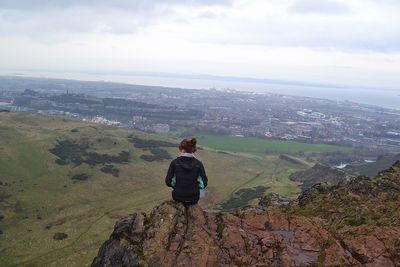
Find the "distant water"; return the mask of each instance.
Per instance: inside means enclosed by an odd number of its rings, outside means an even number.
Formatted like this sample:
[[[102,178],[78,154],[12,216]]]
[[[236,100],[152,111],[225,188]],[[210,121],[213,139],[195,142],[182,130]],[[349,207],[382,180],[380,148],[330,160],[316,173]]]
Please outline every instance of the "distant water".
[[[345,168],[348,164],[349,163],[342,163],[339,165],[335,166],[335,168],[341,169]]]
[[[354,102],[396,109],[400,109],[400,90],[377,89],[341,87],[341,88],[325,86],[321,87],[270,82],[230,81],[226,79],[198,78],[192,78],[172,76],[133,74],[118,75],[96,74],[73,73],[53,72],[25,72],[17,74],[23,76],[50,78],[60,78],[90,81],[106,81],[146,85],[184,88],[199,89],[208,89],[212,88],[223,89],[234,89],[244,91],[263,92],[267,92],[279,94],[318,98],[340,101],[348,100]],[[5,75],[11,75],[16,73],[2,71],[0,74]]]

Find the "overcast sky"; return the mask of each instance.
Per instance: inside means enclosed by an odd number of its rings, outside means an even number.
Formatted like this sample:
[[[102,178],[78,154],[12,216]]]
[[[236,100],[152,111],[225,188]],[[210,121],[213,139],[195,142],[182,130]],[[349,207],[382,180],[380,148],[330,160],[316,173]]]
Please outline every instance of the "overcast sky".
[[[206,74],[292,80],[393,88],[400,88],[400,0],[200,0],[27,0],[0,0],[0,69],[30,69],[97,71],[141,71],[192,74]]]

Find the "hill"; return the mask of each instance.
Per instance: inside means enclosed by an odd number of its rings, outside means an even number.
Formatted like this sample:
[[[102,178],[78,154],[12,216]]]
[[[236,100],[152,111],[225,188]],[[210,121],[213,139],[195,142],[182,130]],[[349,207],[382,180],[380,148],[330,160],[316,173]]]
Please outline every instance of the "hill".
[[[165,187],[164,178],[170,159],[176,156],[178,140],[119,128],[108,127],[96,124],[36,114],[7,112],[1,112],[0,120],[0,266],[82,266],[90,264],[98,248],[111,230],[116,219],[134,210],[147,212],[155,205],[170,198],[170,189]],[[205,147],[197,152],[197,157],[205,164],[210,183],[200,204],[205,210],[214,210],[219,208],[218,204],[228,202],[234,207],[243,206],[269,192],[276,192],[294,198],[299,191],[298,184],[287,179],[292,172],[305,168],[299,165],[280,159],[278,155],[266,155],[256,156],[243,153],[219,153]],[[241,190],[248,190],[257,194],[247,194],[239,202],[229,202]],[[203,145],[200,139],[198,144]]]
[[[111,266],[330,266],[400,266],[400,214],[398,210],[400,203],[400,160],[388,170],[381,172],[374,178],[361,176],[333,187],[314,186],[304,192],[298,199],[298,204],[290,204],[279,207],[265,207],[260,205],[241,209],[231,213],[221,213],[217,214],[203,211],[198,205],[187,206],[174,202],[165,202],[154,208],[150,215],[135,213],[118,221],[110,237],[100,248],[97,256],[92,263],[92,267]]]
[[[362,175],[373,176],[377,174],[382,170],[389,168],[392,165],[397,161],[400,160],[400,154],[396,154],[392,155],[385,155],[378,157],[376,161],[374,162],[359,164],[350,165],[346,166],[345,170],[356,173],[360,175]]]
[[[311,168],[304,170],[299,171],[292,173],[289,177],[290,180],[303,183],[301,186],[303,190],[311,187],[315,184],[322,183],[330,184],[331,185],[335,185],[345,180],[347,175],[344,171],[332,168],[323,164],[317,163]]]

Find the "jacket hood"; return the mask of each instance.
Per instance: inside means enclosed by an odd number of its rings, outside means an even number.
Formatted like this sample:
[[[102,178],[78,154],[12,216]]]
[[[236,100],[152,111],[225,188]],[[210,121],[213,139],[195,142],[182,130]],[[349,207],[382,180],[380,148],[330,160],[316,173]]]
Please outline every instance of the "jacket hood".
[[[178,157],[177,161],[180,166],[184,169],[189,170],[193,170],[196,166],[195,161],[193,157],[188,157],[180,156],[182,157]]]

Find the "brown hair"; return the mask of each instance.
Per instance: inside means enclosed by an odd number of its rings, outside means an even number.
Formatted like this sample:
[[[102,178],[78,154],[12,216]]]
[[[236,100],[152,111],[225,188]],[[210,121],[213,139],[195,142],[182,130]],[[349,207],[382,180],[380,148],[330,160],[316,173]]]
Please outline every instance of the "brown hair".
[[[192,139],[185,139],[180,142],[179,146],[179,150],[184,150],[188,153],[195,153],[197,149],[196,147],[197,139],[194,137],[190,138]]]

